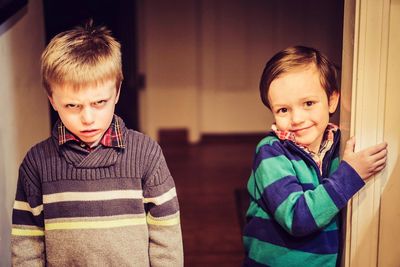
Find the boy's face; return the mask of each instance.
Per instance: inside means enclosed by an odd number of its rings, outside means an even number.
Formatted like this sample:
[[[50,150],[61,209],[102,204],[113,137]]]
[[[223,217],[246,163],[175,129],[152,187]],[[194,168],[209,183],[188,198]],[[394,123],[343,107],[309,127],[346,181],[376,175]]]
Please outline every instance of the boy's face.
[[[69,85],[53,86],[53,95],[48,97],[53,107],[58,113],[61,120],[67,129],[70,131],[89,146],[101,139],[101,138],[110,125],[113,117],[115,106],[118,100],[119,94],[119,89],[117,93],[115,80],[109,80],[96,86],[89,86],[76,90]]]
[[[315,66],[309,66],[286,73],[271,82],[268,97],[277,128],[282,131],[290,131],[294,133],[297,143],[307,147],[314,152],[318,152],[326,128],[329,121],[329,114],[334,112],[337,106],[339,97],[338,93],[333,93],[329,100],[325,91],[322,87],[320,81],[320,76]]]

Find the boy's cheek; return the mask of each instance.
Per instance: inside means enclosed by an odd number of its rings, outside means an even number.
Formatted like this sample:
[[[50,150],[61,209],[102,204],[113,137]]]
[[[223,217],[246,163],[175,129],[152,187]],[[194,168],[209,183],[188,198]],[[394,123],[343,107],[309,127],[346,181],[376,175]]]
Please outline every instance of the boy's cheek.
[[[275,118],[275,122],[278,129],[279,130],[284,131],[282,130],[287,130],[288,126],[287,127],[287,122],[286,122],[280,118]]]

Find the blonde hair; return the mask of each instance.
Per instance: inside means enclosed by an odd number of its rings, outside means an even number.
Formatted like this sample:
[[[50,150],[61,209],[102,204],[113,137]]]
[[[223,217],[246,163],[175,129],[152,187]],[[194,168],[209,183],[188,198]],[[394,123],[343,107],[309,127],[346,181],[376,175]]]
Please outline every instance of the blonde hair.
[[[57,85],[63,85],[67,84],[77,90],[88,85],[95,85],[100,84],[112,79],[116,80],[116,89],[118,90],[123,79],[121,57],[121,46],[114,38],[106,27],[94,27],[90,21],[87,25],[63,32],[55,36],[50,42],[42,54],[41,61],[41,72],[43,85],[49,96],[52,96],[52,86]]]

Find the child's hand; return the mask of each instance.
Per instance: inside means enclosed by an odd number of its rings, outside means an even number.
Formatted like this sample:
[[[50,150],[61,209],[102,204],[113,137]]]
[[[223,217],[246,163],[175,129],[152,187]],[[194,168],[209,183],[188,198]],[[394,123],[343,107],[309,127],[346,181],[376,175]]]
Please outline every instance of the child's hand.
[[[376,145],[367,148],[358,152],[354,153],[355,141],[355,137],[351,137],[346,143],[344,151],[343,160],[353,167],[360,176],[364,180],[370,177],[380,171],[385,167],[387,158],[387,144],[386,142]]]

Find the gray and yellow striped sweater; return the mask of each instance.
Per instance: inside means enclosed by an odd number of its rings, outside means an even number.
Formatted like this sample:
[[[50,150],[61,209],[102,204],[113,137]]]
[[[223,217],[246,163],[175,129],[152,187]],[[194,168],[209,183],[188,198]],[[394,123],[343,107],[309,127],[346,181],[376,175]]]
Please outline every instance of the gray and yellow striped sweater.
[[[107,147],[100,145],[90,152],[82,148],[75,142],[68,142],[63,145],[58,145],[57,129],[54,129],[51,137],[33,147],[27,154],[20,166],[16,197],[13,211],[12,240],[11,247],[13,266],[179,266],[183,266],[183,253],[178,202],[174,182],[168,169],[160,147],[148,137],[138,132],[126,128],[120,118],[121,126],[125,148]]]

